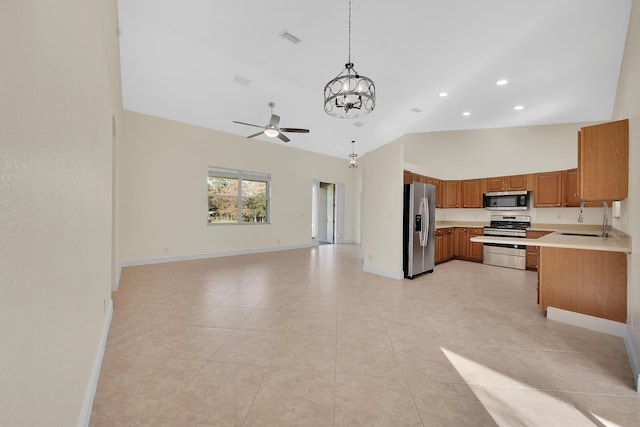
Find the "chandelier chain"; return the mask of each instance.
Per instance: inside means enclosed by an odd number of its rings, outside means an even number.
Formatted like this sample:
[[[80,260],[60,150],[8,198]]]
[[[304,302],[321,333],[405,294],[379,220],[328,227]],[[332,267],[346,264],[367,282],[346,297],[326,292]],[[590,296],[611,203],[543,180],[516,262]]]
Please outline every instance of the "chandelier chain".
[[[351,63],[351,13],[351,0],[349,0],[348,22],[348,63]]]

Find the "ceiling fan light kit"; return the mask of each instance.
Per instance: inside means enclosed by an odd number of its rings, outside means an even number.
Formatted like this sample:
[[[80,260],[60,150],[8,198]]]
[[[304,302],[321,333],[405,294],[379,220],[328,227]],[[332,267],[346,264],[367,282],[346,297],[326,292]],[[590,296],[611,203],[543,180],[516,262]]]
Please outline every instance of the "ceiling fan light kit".
[[[373,81],[369,78],[361,75],[355,70],[354,65],[351,61],[351,1],[349,1],[349,38],[348,61],[340,74],[325,85],[324,92],[324,108],[326,113],[334,117],[341,118],[353,118],[360,117],[369,113],[375,109],[375,86]]]
[[[247,136],[247,138],[252,138],[263,134],[269,137],[277,137],[284,142],[288,142],[291,140],[283,134],[283,132],[300,133],[309,133],[309,129],[293,128],[278,128],[280,117],[273,113],[274,102],[269,102],[269,106],[271,110],[271,117],[268,125],[262,126],[244,122],[236,121],[232,121],[235,123],[264,129],[260,132]]]

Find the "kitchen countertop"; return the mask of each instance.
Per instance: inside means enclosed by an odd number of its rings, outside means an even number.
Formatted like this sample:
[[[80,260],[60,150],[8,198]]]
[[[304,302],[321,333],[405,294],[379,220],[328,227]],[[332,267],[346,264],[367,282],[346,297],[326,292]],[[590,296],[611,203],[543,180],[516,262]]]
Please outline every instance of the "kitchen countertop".
[[[611,230],[609,238],[586,236],[564,235],[562,231],[556,231],[536,239],[489,236],[477,236],[470,239],[473,242],[490,243],[500,243],[546,247],[566,248],[590,250],[607,251],[631,253],[631,243],[629,237],[619,231]],[[568,232],[575,232],[578,231],[574,229]]]
[[[537,239],[488,236],[478,236],[470,238],[471,242],[516,244],[524,246],[531,245],[531,246],[567,248],[618,252],[631,253],[631,240],[629,236],[618,230],[611,228],[607,239],[601,237],[566,235],[561,233],[589,233],[601,235],[602,231],[602,225],[568,224],[559,224],[533,223],[527,230],[550,231],[551,233]],[[436,221],[436,229],[455,227],[481,228],[489,225],[488,222],[470,221]]]

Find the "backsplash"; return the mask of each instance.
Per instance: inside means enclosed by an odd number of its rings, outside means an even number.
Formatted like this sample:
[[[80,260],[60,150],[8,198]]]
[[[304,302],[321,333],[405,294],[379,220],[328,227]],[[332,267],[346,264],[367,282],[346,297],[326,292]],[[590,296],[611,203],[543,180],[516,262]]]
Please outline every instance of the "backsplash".
[[[505,211],[494,212],[483,209],[471,209],[460,208],[456,209],[436,209],[436,221],[470,221],[489,222],[490,215],[494,214],[505,215],[511,214],[518,215],[530,215],[532,223],[565,224],[578,224],[579,208],[532,208],[527,211],[515,211],[511,212]],[[603,208],[595,207],[583,208],[583,224],[602,224],[603,216]],[[612,225],[611,216],[611,210],[608,211],[608,222]]]

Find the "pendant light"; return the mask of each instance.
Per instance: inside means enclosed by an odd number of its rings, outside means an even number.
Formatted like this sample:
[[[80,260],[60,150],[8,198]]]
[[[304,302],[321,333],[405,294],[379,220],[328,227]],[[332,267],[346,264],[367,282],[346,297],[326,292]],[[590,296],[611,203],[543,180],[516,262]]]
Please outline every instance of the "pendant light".
[[[345,65],[345,67],[338,76],[327,83],[324,89],[324,108],[326,113],[334,117],[341,118],[356,118],[367,114],[374,110],[375,106],[375,86],[373,80],[361,75],[355,70],[354,65],[351,61],[351,0],[349,0],[348,55],[348,61]]]
[[[355,154],[355,141],[352,141],[352,152],[353,153],[349,154],[349,168],[357,168],[358,166],[358,164],[356,162],[357,154]]]

